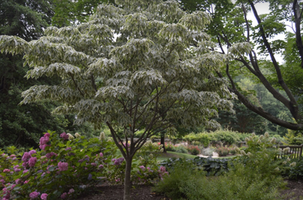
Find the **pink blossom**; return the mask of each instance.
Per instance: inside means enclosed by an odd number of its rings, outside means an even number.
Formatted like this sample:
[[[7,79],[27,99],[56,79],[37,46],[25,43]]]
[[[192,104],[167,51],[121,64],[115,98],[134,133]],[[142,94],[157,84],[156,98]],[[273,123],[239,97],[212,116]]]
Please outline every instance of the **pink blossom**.
[[[145,169],[145,167],[143,165],[139,167],[140,169],[144,171]]]
[[[43,193],[43,195],[42,193],[40,197],[41,199],[42,200],[47,200],[48,193],[47,195],[47,193]]]
[[[31,157],[31,155],[27,152],[25,152],[22,158],[23,163],[24,162],[27,162]]]
[[[91,163],[92,166],[96,166],[98,164],[94,163]]]
[[[166,170],[167,169],[163,166],[160,166],[160,172],[165,172]]]
[[[59,169],[60,171],[64,171],[68,170],[68,163],[66,162],[61,162],[61,160],[58,164]]]
[[[103,157],[103,153],[102,152],[98,155],[101,157]]]
[[[99,168],[103,168],[104,166],[102,164],[97,167]]]
[[[23,173],[26,173],[30,170],[24,170]]]
[[[53,156],[56,156],[57,154],[53,152],[49,152],[51,153],[47,153],[45,156],[49,159]]]
[[[45,133],[44,136],[46,137],[50,137],[50,134],[49,133]]]
[[[49,141],[49,137],[44,136],[40,138],[40,145],[44,145],[48,143]]]
[[[116,158],[112,159],[112,163],[113,161],[115,165],[120,165],[124,160],[124,158],[123,157],[119,158],[115,159]]]
[[[50,145],[47,145],[47,144],[49,141],[49,134],[45,134],[44,136],[40,138],[40,143],[39,141],[40,147],[39,145],[40,149],[45,150],[46,147]]]
[[[33,150],[29,151],[29,153],[30,155],[38,153],[35,151],[37,150]]]
[[[33,199],[38,198],[40,193],[35,191],[29,194],[29,195],[31,199]]]
[[[29,162],[25,162],[21,164],[23,165],[22,166],[25,168],[27,167],[28,163]]]
[[[64,139],[64,140],[68,140],[69,136],[64,132],[60,134],[60,137]]]
[[[35,157],[31,157],[29,160],[29,165],[30,167],[34,167],[37,161],[37,158]]]
[[[22,183],[21,179],[17,179],[15,180],[16,184],[21,184]]]
[[[10,169],[4,169],[3,172],[5,173],[9,173],[10,171]]]
[[[29,181],[29,180],[27,180],[23,182],[25,183],[23,184],[27,184]]]
[[[41,150],[45,150],[46,147],[50,145],[42,144],[44,145],[39,145],[39,147]]]
[[[69,194],[73,193],[75,190],[72,188],[71,188],[68,193]]]
[[[63,199],[65,199],[67,197],[67,193],[66,192],[62,194],[61,197]]]

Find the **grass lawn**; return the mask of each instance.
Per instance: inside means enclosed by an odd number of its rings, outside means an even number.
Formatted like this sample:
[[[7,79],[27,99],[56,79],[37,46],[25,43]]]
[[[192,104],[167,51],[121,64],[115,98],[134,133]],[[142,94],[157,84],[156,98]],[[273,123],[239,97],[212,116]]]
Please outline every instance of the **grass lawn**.
[[[160,153],[156,156],[158,156],[157,159],[159,161],[165,160],[169,158],[175,157],[176,158],[194,158],[198,156],[196,156],[184,153],[173,152],[171,151],[167,151],[167,153]]]

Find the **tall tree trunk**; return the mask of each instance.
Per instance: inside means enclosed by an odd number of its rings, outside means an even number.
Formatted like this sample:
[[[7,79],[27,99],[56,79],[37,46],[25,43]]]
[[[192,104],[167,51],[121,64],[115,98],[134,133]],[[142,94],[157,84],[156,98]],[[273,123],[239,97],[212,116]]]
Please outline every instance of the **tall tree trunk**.
[[[131,200],[130,194],[131,186],[131,169],[132,161],[132,157],[128,156],[127,155],[126,160],[125,174],[124,185],[124,195],[123,199],[126,200]]]
[[[165,144],[165,133],[163,132],[161,132],[161,142],[160,143],[162,144],[163,152],[166,153]]]

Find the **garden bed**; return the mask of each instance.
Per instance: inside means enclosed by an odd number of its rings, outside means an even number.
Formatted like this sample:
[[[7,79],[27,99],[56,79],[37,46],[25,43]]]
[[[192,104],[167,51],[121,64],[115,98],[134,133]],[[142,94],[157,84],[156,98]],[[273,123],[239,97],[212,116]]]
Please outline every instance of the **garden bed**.
[[[89,192],[78,197],[76,200],[101,200],[105,199],[110,200],[119,200],[123,199],[123,186],[114,185],[112,186],[99,186],[94,188],[90,191]],[[160,195],[158,195],[152,192],[152,186],[150,185],[144,185],[140,186],[137,186],[131,189],[131,199],[134,200],[162,200],[169,199],[164,196]],[[303,180],[286,180],[287,182],[287,187],[285,190],[281,191],[281,195],[286,198],[284,199],[287,200],[299,200],[303,198]]]

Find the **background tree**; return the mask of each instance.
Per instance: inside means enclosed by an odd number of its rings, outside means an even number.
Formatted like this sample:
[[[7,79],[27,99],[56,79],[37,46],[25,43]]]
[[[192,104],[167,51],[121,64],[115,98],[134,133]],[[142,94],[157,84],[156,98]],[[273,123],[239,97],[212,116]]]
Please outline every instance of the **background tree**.
[[[212,73],[224,63],[224,57],[217,53],[209,51],[213,44],[207,34],[203,32],[205,26],[209,21],[209,16],[202,12],[188,14],[180,9],[177,1],[132,1],[116,1],[116,6],[105,4],[99,6],[88,22],[79,25],[60,28],[52,27],[47,28],[44,37],[28,42],[14,36],[0,36],[0,48],[2,52],[24,54],[25,62],[32,68],[27,74],[28,78],[50,77],[57,76],[61,78],[61,83],[56,85],[35,85],[23,93],[23,104],[48,99],[62,103],[54,112],[59,113],[77,113],[77,123],[91,122],[98,128],[105,122],[111,132],[111,135],[126,161],[125,178],[125,190],[124,199],[129,199],[129,193],[131,185],[130,174],[132,159],[135,154],[143,145],[149,137],[156,133],[176,125],[185,127],[202,125],[216,127],[219,123],[209,119],[215,117],[218,109],[230,110],[232,106],[231,102],[225,99],[231,97],[223,79],[219,78]],[[137,140],[133,139],[137,130],[145,130]]]
[[[1,91],[0,100],[0,122],[0,136],[1,134],[0,145],[1,148],[8,145],[34,146],[38,147],[37,143],[39,136],[48,129],[59,130],[63,128],[64,118],[56,118],[50,116],[51,109],[53,106],[49,103],[36,103],[26,106],[18,106],[18,105],[22,99],[21,96],[22,91],[39,82],[35,81],[27,81],[24,77],[29,67],[22,68],[22,57],[18,55],[15,56],[0,54],[0,93]],[[38,38],[42,33],[42,29],[48,25],[52,16],[51,6],[48,1],[41,1],[37,2],[33,1],[28,2],[24,0],[12,1],[6,1],[0,0],[0,35],[16,35],[28,41]]]
[[[54,26],[61,27],[70,25],[77,24],[87,21],[89,16],[93,14],[98,5],[103,2],[112,3],[114,3],[114,0],[76,0],[78,1],[70,0],[53,0],[53,7],[54,15],[52,18],[52,23],[50,23]]]
[[[60,115],[52,116],[51,112],[58,104],[51,103],[46,101],[23,106],[17,105],[22,101],[21,92],[36,84],[53,84],[60,79],[55,78],[48,80],[43,77],[36,80],[27,80],[24,77],[29,69],[28,65],[22,66],[22,56],[18,55],[8,55],[0,54],[0,117],[0,148],[11,145],[19,146],[38,147],[38,142],[42,133],[50,129],[58,132],[67,131],[79,131],[85,133],[89,132],[94,133],[93,129],[89,126],[73,126],[74,116],[70,115]],[[54,13],[54,5],[52,1],[43,1],[7,0],[9,1],[0,0],[0,35],[15,35],[20,37],[27,41],[39,38],[43,34],[43,30],[50,24]]]
[[[239,100],[249,109],[273,123],[294,130],[303,130],[302,113],[302,105],[300,102],[300,93],[298,93],[301,84],[294,81],[299,80],[303,63],[303,47],[301,37],[302,9],[303,4],[296,0],[281,0],[275,1],[271,0],[263,1],[269,3],[270,12],[267,14],[259,15],[255,5],[260,1],[248,0],[238,0],[234,4],[230,1],[223,1],[211,0],[204,3],[198,0],[189,2],[195,2],[198,9],[209,12],[213,18],[213,22],[209,26],[209,33],[213,36],[213,40],[219,45],[219,51],[227,55],[231,53],[233,61],[228,62],[225,68],[217,72],[220,77],[228,77],[230,84],[229,90],[236,94]],[[257,83],[261,83],[272,96],[286,108],[296,123],[288,118],[281,118],[269,112],[266,108],[256,105],[240,90],[238,85],[235,80],[238,74],[243,72]],[[249,11],[253,13],[257,23],[255,26],[247,17]],[[277,58],[281,56],[280,52],[284,52],[285,65],[278,63]],[[286,32],[288,44],[284,39],[277,39],[275,36]],[[286,23],[293,24],[293,33],[287,33]],[[189,6],[184,8],[193,10],[194,6]],[[291,71],[297,72],[299,70],[300,72],[295,74]],[[187,1],[182,1],[185,6]],[[247,51],[250,47],[252,51]],[[248,53],[245,56],[244,52]],[[265,60],[268,58],[269,62]]]

